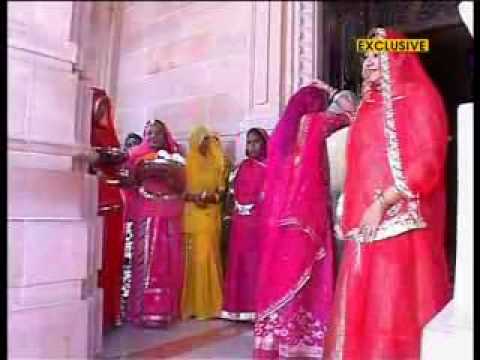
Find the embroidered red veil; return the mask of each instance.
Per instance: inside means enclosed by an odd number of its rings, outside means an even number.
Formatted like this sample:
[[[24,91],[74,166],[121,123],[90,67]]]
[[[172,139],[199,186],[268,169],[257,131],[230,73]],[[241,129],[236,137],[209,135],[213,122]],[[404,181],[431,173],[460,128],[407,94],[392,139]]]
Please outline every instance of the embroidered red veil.
[[[442,98],[420,63],[418,56],[412,53],[386,53],[380,55],[381,86],[364,95],[350,132],[347,147],[347,173],[345,183],[345,197],[342,227],[346,242],[336,288],[334,310],[327,340],[326,359],[419,359],[422,327],[446,304],[451,295],[449,284],[444,242],[445,218],[445,191],[444,174],[447,144],[447,120]],[[405,197],[386,212],[373,242],[368,244],[360,244],[355,240],[361,240],[358,228],[364,212],[373,201],[376,192],[385,190],[394,185]],[[406,37],[392,30],[377,29],[377,37],[401,39]]]

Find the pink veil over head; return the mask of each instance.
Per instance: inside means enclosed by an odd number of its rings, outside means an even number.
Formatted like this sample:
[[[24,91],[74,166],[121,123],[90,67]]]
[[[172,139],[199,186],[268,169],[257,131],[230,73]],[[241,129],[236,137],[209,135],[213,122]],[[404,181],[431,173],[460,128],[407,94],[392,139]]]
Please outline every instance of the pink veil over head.
[[[285,201],[286,194],[284,194],[287,176],[292,164],[288,163],[292,161],[301,118],[306,114],[319,112],[325,110],[327,106],[327,94],[314,86],[308,86],[301,89],[291,97],[283,114],[280,120],[277,124],[268,142],[268,154],[265,184],[266,188],[264,207],[268,214],[269,219],[273,220],[278,217],[278,213]]]
[[[255,132],[259,135],[260,135],[263,140],[264,144],[263,149],[263,155],[262,153],[263,158],[266,158],[267,154],[267,150],[269,139],[269,135],[267,131],[265,129],[257,127],[253,127],[255,128],[250,128],[247,132],[247,137],[251,132]],[[248,158],[248,154],[246,149],[246,155]]]
[[[326,251],[331,251],[324,246],[324,232],[327,227],[330,216],[326,211],[329,206],[324,206],[328,192],[328,179],[323,179],[320,167],[323,161],[327,161],[324,150],[321,145],[326,133],[318,128],[326,125],[325,116],[321,113],[327,108],[327,93],[310,85],[299,90],[290,100],[268,143],[268,154],[265,185],[265,200],[262,210],[264,214],[259,281],[257,295],[257,311],[260,319],[272,314],[292,299],[297,292],[307,283],[314,262]],[[301,121],[303,115],[317,113],[311,122]],[[326,284],[325,289],[330,288],[332,284]]]
[[[161,125],[164,129],[164,134],[165,138],[164,145],[164,150],[171,154],[180,152],[180,148],[178,143],[174,139],[170,131],[164,122],[157,120],[152,120],[154,121],[149,121],[145,124],[143,140],[140,144],[131,148],[129,152],[131,161],[136,162],[143,156],[154,151],[151,149],[145,136],[145,132],[148,127],[156,123]]]
[[[132,172],[136,173],[139,169],[137,168],[141,161],[148,157],[150,159],[157,151],[151,148],[145,136],[145,129],[154,123],[161,124],[164,129],[164,134],[165,138],[163,150],[171,154],[179,152],[179,145],[174,139],[171,133],[163,121],[155,120],[146,122],[142,143],[129,149],[129,157],[126,166]],[[181,208],[181,202],[174,200],[169,200],[168,202],[158,201],[152,201],[143,202],[144,198],[141,196],[129,199],[132,213],[149,213],[162,211],[164,216],[170,214],[177,214],[179,208]],[[167,190],[168,186],[164,182],[160,182],[155,179],[146,179],[142,185],[148,191],[162,192]],[[137,188],[125,188],[125,193],[130,195],[137,194]],[[142,202],[135,202],[139,200]]]

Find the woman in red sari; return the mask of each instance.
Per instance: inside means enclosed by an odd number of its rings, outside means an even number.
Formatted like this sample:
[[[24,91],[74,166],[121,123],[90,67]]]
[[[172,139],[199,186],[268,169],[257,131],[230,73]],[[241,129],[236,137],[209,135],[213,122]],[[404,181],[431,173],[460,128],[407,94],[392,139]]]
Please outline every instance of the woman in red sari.
[[[143,143],[130,149],[127,165],[131,187],[126,190],[129,219],[133,222],[132,239],[127,243],[126,250],[127,265],[124,274],[124,297],[128,298],[126,319],[137,325],[147,327],[164,327],[180,316],[180,298],[182,289],[184,270],[182,225],[183,201],[181,197],[185,184],[184,167],[167,162],[156,162],[160,149],[169,155],[178,154],[178,146],[163,122],[156,120],[146,125]]]
[[[122,199],[116,178],[119,165],[124,157],[116,156],[103,151],[113,148],[118,149],[120,145],[116,133],[112,106],[110,98],[106,94],[104,90],[93,88],[92,126],[91,137],[91,146],[98,150],[97,158],[93,165],[98,177],[99,190],[98,207],[98,212],[103,218],[103,257],[102,268],[99,274],[99,287],[103,289],[103,330],[106,331],[120,324],[120,305],[121,277],[123,254],[123,208]]]
[[[230,320],[246,320],[253,321],[255,317],[255,293],[258,274],[257,270],[260,235],[260,222],[261,212],[260,207],[263,195],[263,188],[265,173],[266,150],[268,138],[268,134],[264,129],[252,128],[247,133],[247,158],[232,172],[230,182],[230,191],[234,201],[231,230],[228,251],[227,267],[224,286],[224,303],[221,317]]]
[[[283,115],[276,127],[268,145],[268,157],[265,184],[265,199],[262,207],[265,231],[261,241],[259,276],[257,291],[257,316],[254,332],[255,358],[306,357],[319,358],[323,356],[324,338],[333,299],[334,277],[333,229],[330,197],[328,160],[326,148],[326,139],[331,133],[349,124],[349,116],[335,115],[325,111],[327,107],[327,92],[314,86],[308,86],[301,89],[290,99]]]
[[[350,132],[347,150],[347,171],[345,185],[344,213],[341,223],[346,242],[336,288],[333,318],[327,338],[326,359],[376,360],[381,359],[396,360],[419,359],[422,328],[448,301],[451,296],[444,246],[445,204],[444,165],[447,146],[447,122],[442,98],[422,67],[416,54],[409,53],[368,54],[364,64],[363,75],[365,80],[363,99]],[[403,35],[390,30],[374,29],[375,38],[402,39]]]

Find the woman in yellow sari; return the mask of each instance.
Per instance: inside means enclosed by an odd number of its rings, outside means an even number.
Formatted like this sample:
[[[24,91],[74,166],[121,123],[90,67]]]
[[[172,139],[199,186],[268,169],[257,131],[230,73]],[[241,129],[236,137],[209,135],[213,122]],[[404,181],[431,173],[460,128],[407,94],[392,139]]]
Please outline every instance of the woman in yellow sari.
[[[222,274],[220,248],[221,226],[221,202],[225,189],[226,164],[220,141],[204,127],[200,126],[193,130],[190,139],[190,148],[187,158],[186,172],[187,190],[185,197],[186,203],[184,215],[184,226],[186,245],[186,261],[185,278],[182,299],[182,318],[196,317],[198,319],[208,319],[218,316],[222,308]]]

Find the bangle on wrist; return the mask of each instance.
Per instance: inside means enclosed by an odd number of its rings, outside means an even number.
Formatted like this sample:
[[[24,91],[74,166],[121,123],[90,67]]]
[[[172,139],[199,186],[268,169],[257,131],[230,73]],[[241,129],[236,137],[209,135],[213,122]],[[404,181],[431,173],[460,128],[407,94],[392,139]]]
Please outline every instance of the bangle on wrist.
[[[329,93],[329,98],[331,102],[335,96],[335,95],[340,91],[334,88],[331,88],[331,91]]]
[[[381,191],[380,191],[375,194],[375,200],[379,202],[382,208],[382,209],[386,210],[387,209],[387,205],[385,200],[384,193]]]

